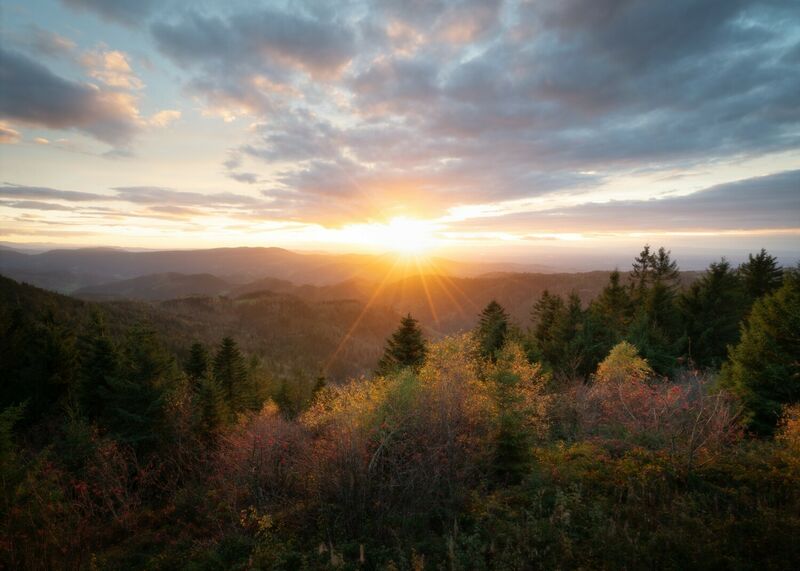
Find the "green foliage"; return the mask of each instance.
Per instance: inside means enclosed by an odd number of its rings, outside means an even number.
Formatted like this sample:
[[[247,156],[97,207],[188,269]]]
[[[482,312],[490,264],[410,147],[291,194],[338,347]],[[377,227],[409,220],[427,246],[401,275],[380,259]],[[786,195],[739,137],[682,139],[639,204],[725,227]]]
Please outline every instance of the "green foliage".
[[[232,413],[246,409],[250,395],[247,394],[248,384],[248,377],[246,363],[234,339],[226,336],[221,342],[214,358],[213,367],[213,378],[222,390],[226,401],[229,405]]]
[[[208,351],[202,343],[196,342],[191,345],[189,358],[185,366],[185,373],[192,384],[196,384],[202,379],[208,376],[211,363]]]
[[[425,344],[417,323],[409,315],[387,345],[393,365],[379,378],[341,383],[321,377],[310,351],[259,359],[251,349],[298,333],[286,316],[263,295],[220,304],[247,304],[236,320],[269,321],[271,327],[242,329],[243,346],[226,337],[211,360],[203,346],[218,340],[219,320],[200,333],[189,318],[148,327],[147,309],[81,303],[0,279],[0,364],[4,370],[0,422],[0,566],[11,569],[220,569],[352,569],[713,568],[794,568],[800,557],[800,480],[798,404],[800,393],[798,331],[800,327],[800,277],[788,274],[782,287],[757,301],[723,370],[721,381],[741,398],[738,403],[695,370],[657,376],[674,368],[681,349],[698,364],[718,365],[723,345],[732,342],[744,280],[721,261],[682,294],[670,252],[646,248],[635,262],[630,288],[613,272],[604,291],[584,310],[579,297],[544,294],[535,307],[529,354],[524,354],[505,310],[497,303],[488,304],[476,332]],[[752,430],[768,434],[782,417],[775,440],[745,437],[734,416],[741,401]],[[337,344],[317,344],[327,323],[318,323],[305,342],[327,357]],[[374,363],[378,342],[361,347],[360,358]],[[392,324],[383,322],[371,332],[379,341]],[[196,314],[203,311],[201,302],[180,300]],[[358,307],[338,317],[352,324]],[[599,362],[593,383],[582,382]],[[553,385],[545,368],[560,377]],[[296,303],[290,312],[308,311]]]
[[[483,310],[480,315],[477,330],[477,337],[479,344],[479,350],[484,357],[492,359],[495,355],[504,345],[509,331],[509,318],[507,313],[503,307],[493,299]]]
[[[418,322],[409,314],[402,318],[398,328],[387,341],[384,353],[378,364],[376,374],[381,375],[387,375],[407,368],[418,370],[424,362],[427,349]]]
[[[784,405],[800,402],[800,273],[796,271],[787,273],[782,287],[773,293],[759,299],[755,304],[743,327],[740,342],[729,351],[729,360],[722,368],[721,383],[732,390],[741,398],[746,410],[746,417],[750,428],[759,434],[768,435],[773,434]]]
[[[610,347],[622,340],[626,333],[631,321],[633,312],[632,302],[627,288],[621,284],[619,271],[614,269],[609,278],[609,283],[603,290],[599,296],[592,301],[589,310],[598,323],[601,323],[604,330],[604,342]]]
[[[691,362],[701,368],[719,368],[727,355],[727,347],[736,343],[739,338],[739,324],[745,311],[745,300],[741,282],[726,260],[722,258],[720,262],[712,263],[707,272],[681,295],[680,308],[685,329],[685,353]]]
[[[745,292],[748,297],[751,304],[761,297],[769,294],[781,287],[783,271],[779,266],[776,258],[768,254],[766,250],[762,248],[760,252],[754,256],[750,254],[747,262],[743,263],[739,268],[739,274],[742,279]]]

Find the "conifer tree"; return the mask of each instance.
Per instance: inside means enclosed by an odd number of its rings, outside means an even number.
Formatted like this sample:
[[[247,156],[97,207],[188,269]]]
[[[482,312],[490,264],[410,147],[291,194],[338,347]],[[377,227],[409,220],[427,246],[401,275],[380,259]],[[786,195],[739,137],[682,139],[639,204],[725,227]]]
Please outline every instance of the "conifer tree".
[[[759,299],[753,307],[743,327],[740,342],[729,350],[729,360],[724,364],[721,374],[721,384],[729,388],[741,398],[746,410],[746,419],[752,431],[767,436],[773,433],[784,406],[800,402],[800,268],[785,276],[783,286],[778,290]]]
[[[427,350],[418,322],[409,314],[402,318],[398,328],[387,341],[384,353],[378,364],[376,375],[386,375],[407,368],[418,370],[424,362]]]
[[[504,308],[497,301],[492,300],[484,309],[480,315],[477,334],[481,353],[485,358],[493,359],[496,352],[500,350],[505,343],[508,334],[509,324],[509,318]]]
[[[208,375],[210,365],[210,361],[208,352],[204,345],[198,342],[194,342],[191,347],[189,358],[185,366],[185,372],[192,385],[196,385],[200,380]]]
[[[167,433],[169,421],[166,415],[166,405],[170,395],[177,387],[178,371],[174,360],[169,352],[162,345],[153,331],[136,325],[130,330],[122,347],[117,371],[107,379],[107,384],[99,389],[102,402],[101,422],[119,441],[135,445],[140,449],[150,447]]]
[[[676,287],[680,277],[677,262],[671,259],[671,252],[662,247],[660,247],[657,253],[652,255],[651,263],[652,269],[653,280],[657,282],[662,282],[667,284],[672,287]]]
[[[213,371],[215,380],[221,389],[227,405],[233,413],[243,409],[247,398],[245,394],[247,383],[247,370],[245,360],[233,338],[227,336],[224,337],[214,358]]]
[[[620,282],[621,276],[619,270],[614,270],[609,277],[609,283],[595,300],[590,304],[590,310],[604,326],[610,347],[614,345],[623,339],[631,320],[632,314],[631,300],[628,291]]]
[[[496,446],[493,461],[493,467],[496,477],[505,484],[518,485],[530,469],[530,436],[524,426],[523,418],[516,405],[517,398],[514,393],[514,387],[519,381],[519,377],[508,371],[501,371],[496,378],[499,413]]]
[[[782,281],[782,270],[779,266],[776,258],[768,254],[766,250],[762,248],[760,252],[754,256],[750,254],[747,262],[743,263],[739,268],[739,273],[743,281],[744,288],[751,304],[757,299],[774,291],[781,287]]]
[[[739,324],[744,312],[744,294],[741,281],[724,258],[720,262],[712,263],[705,274],[693,284],[680,298],[680,305],[685,331],[684,350],[692,362],[699,367],[719,367],[725,359],[728,345],[736,344],[739,337]]]
[[[195,398],[197,417],[197,423],[200,434],[207,438],[212,438],[223,425],[229,420],[231,413],[224,396],[223,391],[216,379],[209,376],[199,377]]]
[[[653,255],[650,249],[650,245],[646,244],[641,252],[634,260],[631,273],[631,286],[634,292],[641,292],[645,290],[649,283],[652,273]]]
[[[104,398],[114,377],[118,374],[120,365],[120,357],[117,349],[109,337],[102,317],[98,314],[93,314],[89,334],[82,338],[80,385],[80,403],[82,411],[91,419],[97,419],[104,410]]]
[[[564,302],[560,296],[551,294],[546,288],[530,312],[535,324],[533,335],[537,352],[541,358],[548,362],[556,361],[559,350],[556,338],[556,326],[564,310]]]

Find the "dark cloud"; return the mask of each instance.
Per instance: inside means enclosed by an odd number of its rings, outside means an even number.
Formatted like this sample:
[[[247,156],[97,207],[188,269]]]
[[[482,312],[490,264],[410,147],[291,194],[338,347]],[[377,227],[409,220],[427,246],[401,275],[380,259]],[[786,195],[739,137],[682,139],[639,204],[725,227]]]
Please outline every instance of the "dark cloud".
[[[128,25],[133,25],[141,22],[146,19],[157,5],[156,0],[62,0],[63,3],[70,7],[75,9],[93,12],[107,20]]]
[[[76,128],[104,142],[116,145],[126,145],[139,128],[137,113],[128,94],[103,90],[96,87],[75,82],[57,76],[44,66],[21,54],[0,49],[0,116],[29,124],[56,129]]]

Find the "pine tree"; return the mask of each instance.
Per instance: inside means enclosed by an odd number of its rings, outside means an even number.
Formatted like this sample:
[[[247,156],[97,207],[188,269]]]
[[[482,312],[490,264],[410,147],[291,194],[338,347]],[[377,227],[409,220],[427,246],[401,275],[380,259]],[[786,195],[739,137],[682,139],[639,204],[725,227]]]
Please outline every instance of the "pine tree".
[[[779,267],[776,258],[768,254],[766,250],[762,248],[760,252],[754,256],[750,254],[747,262],[743,263],[739,268],[739,273],[743,281],[745,291],[749,298],[751,304],[757,299],[774,291],[781,287],[783,270]]]
[[[632,318],[632,306],[630,296],[627,290],[620,282],[621,276],[619,270],[614,270],[609,277],[609,283],[595,300],[591,303],[590,308],[591,313],[598,318],[605,328],[609,349],[623,339]]]
[[[667,373],[675,367],[682,333],[677,306],[678,285],[680,276],[677,263],[672,260],[670,252],[660,247],[657,253],[650,252],[649,245],[645,248],[635,262],[632,276],[636,285],[633,291],[634,317],[629,328],[627,339],[640,349],[641,353],[659,373]]]
[[[546,288],[530,312],[535,325],[533,334],[535,346],[539,357],[547,362],[551,363],[557,360],[560,349],[557,342],[556,327],[564,310],[564,302],[560,296],[551,294]]]
[[[200,380],[208,375],[210,364],[209,354],[205,346],[198,342],[194,342],[191,347],[189,359],[185,366],[185,372],[192,385],[196,385]]]
[[[409,314],[401,319],[400,325],[388,340],[383,355],[378,364],[376,375],[387,375],[406,368],[417,370],[421,367],[425,360],[427,349],[418,322]]]
[[[79,399],[82,411],[91,419],[99,418],[105,407],[104,399],[107,395],[112,380],[118,374],[120,366],[120,354],[108,335],[103,319],[99,314],[95,314],[92,318],[89,334],[82,338],[80,385]]]
[[[197,423],[200,434],[207,438],[212,438],[218,431],[231,418],[231,413],[219,383],[213,377],[205,376],[199,378],[195,398],[195,409],[197,416]]]
[[[177,388],[179,376],[174,359],[161,343],[153,331],[136,325],[129,331],[119,356],[119,365],[115,373],[106,378],[106,384],[99,389],[99,396],[102,403],[102,410],[99,415],[102,425],[112,433],[119,441],[134,445],[141,450],[152,446],[158,441],[168,437],[169,423],[166,413],[166,406],[170,396]]]
[[[652,256],[651,264],[653,280],[659,282],[665,283],[673,287],[677,287],[680,277],[679,270],[676,262],[671,259],[671,252],[662,247],[660,247],[657,253]]]
[[[222,390],[227,405],[232,412],[238,412],[244,409],[247,399],[246,391],[247,381],[247,370],[245,361],[235,341],[230,337],[225,337],[221,342],[218,350],[214,358],[213,370],[214,378]]]
[[[493,299],[484,309],[480,315],[477,333],[481,353],[485,358],[494,359],[496,352],[500,350],[505,343],[508,334],[509,326],[509,318],[504,308]]]
[[[753,307],[743,327],[740,342],[729,350],[729,360],[724,364],[721,374],[721,384],[729,388],[741,398],[746,410],[746,419],[754,432],[767,436],[773,433],[784,406],[800,402],[800,268],[785,277],[783,286],[778,290],[759,299]]]
[[[524,425],[524,420],[518,406],[519,399],[514,390],[520,378],[509,371],[499,371],[494,379],[496,388],[496,397],[499,411],[498,426],[494,455],[492,466],[497,479],[504,484],[518,484],[529,471],[531,458],[530,451],[530,436]]]
[[[634,292],[640,292],[646,289],[651,279],[653,269],[652,266],[654,261],[652,252],[650,250],[650,245],[646,244],[643,248],[638,257],[636,257],[632,266],[631,277],[631,286]]]
[[[724,257],[720,262],[711,264],[705,275],[695,282],[681,297],[679,302],[685,329],[685,338],[684,343],[686,354],[695,365],[702,368],[709,367],[718,368],[726,358],[727,346],[735,344],[739,338],[739,323],[743,316],[745,305],[744,294],[741,281]]]

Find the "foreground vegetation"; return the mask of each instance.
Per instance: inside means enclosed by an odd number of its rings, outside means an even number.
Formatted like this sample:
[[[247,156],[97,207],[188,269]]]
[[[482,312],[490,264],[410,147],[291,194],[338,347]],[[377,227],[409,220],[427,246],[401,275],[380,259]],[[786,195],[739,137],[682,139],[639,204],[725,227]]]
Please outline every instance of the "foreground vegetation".
[[[764,251],[735,271],[723,260],[687,289],[680,289],[669,252],[643,250],[627,280],[615,272],[604,292],[586,308],[578,300],[545,293],[533,309],[533,321],[527,330],[511,322],[500,304],[490,303],[473,331],[426,342],[413,316],[403,318],[373,376],[338,384],[319,378],[280,384],[228,336],[213,348],[197,342],[175,357],[162,335],[137,323],[122,328],[97,306],[49,297],[27,286],[3,282],[1,367],[4,372],[0,404],[1,562],[10,569],[454,569],[619,568],[788,569],[800,561],[800,274],[781,270]]]

